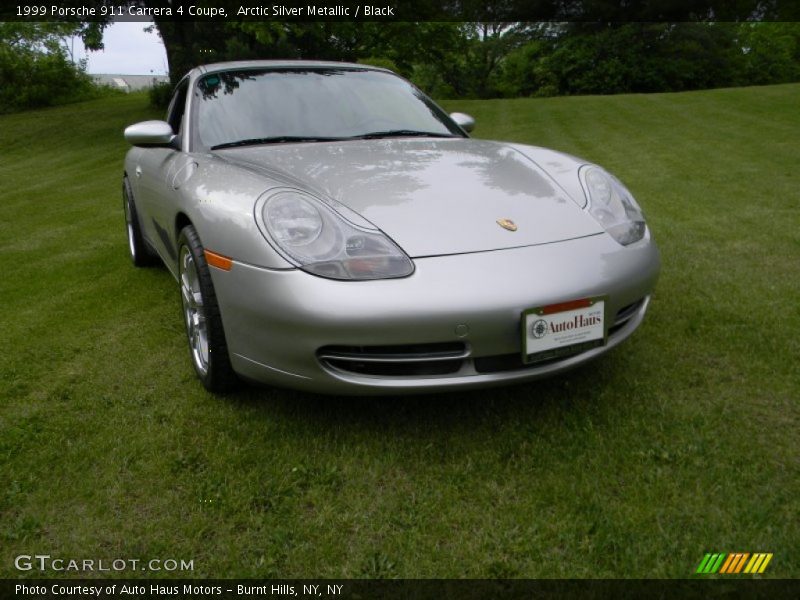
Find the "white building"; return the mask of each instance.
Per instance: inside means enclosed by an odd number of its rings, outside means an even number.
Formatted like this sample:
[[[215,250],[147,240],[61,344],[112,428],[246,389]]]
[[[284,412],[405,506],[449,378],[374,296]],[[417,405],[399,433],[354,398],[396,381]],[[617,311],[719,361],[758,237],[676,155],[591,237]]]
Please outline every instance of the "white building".
[[[164,83],[169,82],[169,77],[164,75],[134,75],[112,74],[94,74],[92,76],[98,84],[105,85],[128,92],[150,88],[157,83]]]

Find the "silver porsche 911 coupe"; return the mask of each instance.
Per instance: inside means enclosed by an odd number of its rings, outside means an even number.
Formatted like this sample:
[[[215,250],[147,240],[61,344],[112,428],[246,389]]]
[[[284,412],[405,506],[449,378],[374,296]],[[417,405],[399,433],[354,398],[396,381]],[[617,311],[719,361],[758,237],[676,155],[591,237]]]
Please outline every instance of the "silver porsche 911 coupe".
[[[251,61],[214,64],[191,70],[177,87],[165,120],[129,125],[124,136],[133,147],[124,160],[123,195],[130,255],[136,267],[162,260],[179,283],[191,358],[199,378],[210,391],[224,391],[242,379],[324,393],[365,394],[453,390],[529,380],[569,369],[605,353],[633,333],[644,317],[659,271],[660,258],[639,206],[621,182],[597,165],[545,148],[469,138],[474,119],[462,113],[448,114],[407,81],[386,70],[357,64],[296,61]]]

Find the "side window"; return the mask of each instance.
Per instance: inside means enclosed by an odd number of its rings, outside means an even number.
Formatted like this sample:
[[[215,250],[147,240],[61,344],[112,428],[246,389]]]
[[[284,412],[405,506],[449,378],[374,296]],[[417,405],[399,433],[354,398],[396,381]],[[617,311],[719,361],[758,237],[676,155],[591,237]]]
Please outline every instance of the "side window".
[[[181,131],[186,104],[186,99],[188,87],[188,79],[184,79],[178,86],[169,106],[167,116],[167,121],[171,126],[174,133],[178,136]]]

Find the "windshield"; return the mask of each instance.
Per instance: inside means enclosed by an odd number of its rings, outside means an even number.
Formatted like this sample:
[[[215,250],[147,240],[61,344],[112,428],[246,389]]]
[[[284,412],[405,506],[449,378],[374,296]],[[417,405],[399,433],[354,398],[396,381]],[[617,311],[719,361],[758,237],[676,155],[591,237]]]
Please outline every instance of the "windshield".
[[[386,72],[340,68],[312,68],[273,70],[242,70],[212,73],[202,77],[198,82],[195,94],[198,101],[197,130],[201,144],[212,149],[221,146],[293,141],[313,141],[333,139],[422,135],[426,134],[450,137],[464,135],[436,105],[403,79]]]

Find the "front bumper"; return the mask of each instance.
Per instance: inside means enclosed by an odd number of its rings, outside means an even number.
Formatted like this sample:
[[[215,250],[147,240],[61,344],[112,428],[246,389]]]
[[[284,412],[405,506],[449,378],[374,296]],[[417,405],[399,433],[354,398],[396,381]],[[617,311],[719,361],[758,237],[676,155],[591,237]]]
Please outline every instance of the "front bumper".
[[[472,254],[415,259],[416,271],[408,278],[360,282],[336,281],[316,277],[299,270],[271,270],[236,262],[230,271],[211,269],[233,367],[240,376],[258,382],[328,394],[367,394],[425,392],[494,385],[533,379],[572,368],[606,352],[630,335],[642,321],[659,272],[659,254],[648,233],[642,241],[624,248],[605,234],[551,244]],[[606,296],[605,321],[610,329],[606,345],[568,357],[532,365],[515,365],[512,357],[521,355],[520,317],[524,309],[593,296]],[[398,368],[375,374],[374,370],[350,369],[330,348],[399,347],[425,348],[430,343],[432,348],[452,346],[453,368],[446,373],[422,369],[409,374]],[[418,357],[444,360],[445,354],[422,352]],[[388,361],[407,362],[415,359],[391,354]],[[383,350],[377,360],[388,360]]]

